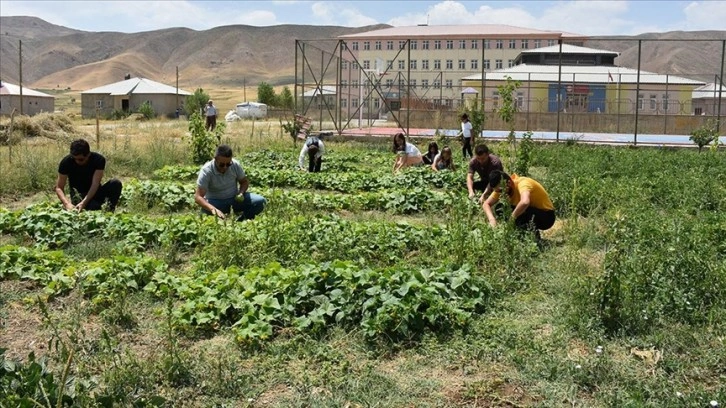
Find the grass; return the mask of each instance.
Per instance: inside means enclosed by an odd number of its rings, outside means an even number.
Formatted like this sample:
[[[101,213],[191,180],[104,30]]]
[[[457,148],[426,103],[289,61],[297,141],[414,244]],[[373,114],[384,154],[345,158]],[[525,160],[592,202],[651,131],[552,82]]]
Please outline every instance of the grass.
[[[346,247],[321,248],[312,256],[298,250],[307,246],[304,220],[330,216],[326,210],[295,208],[280,202],[294,189],[276,188],[275,200],[257,221],[230,227],[194,250],[167,244],[150,245],[143,254],[168,262],[179,277],[196,272],[197,265],[222,266],[232,258],[242,265],[276,261],[292,267],[310,258],[325,262],[381,243],[377,237],[411,238],[404,234],[395,235],[389,223],[405,223],[419,229],[446,228],[447,233],[411,249],[391,238],[390,245],[366,259],[350,259],[373,268],[424,267],[468,261],[479,265],[475,273],[488,279],[496,294],[464,329],[425,330],[419,337],[400,340],[367,338],[360,327],[329,324],[324,331],[304,331],[276,326],[274,338],[249,346],[237,342],[234,329],[224,322],[206,330],[182,325],[175,318],[181,299],[161,299],[133,289],[100,309],[79,287],[45,300],[43,285],[0,278],[0,317],[3,321],[0,340],[10,358],[26,359],[29,351],[48,358],[52,372],[61,372],[72,349],[71,373],[76,379],[76,406],[93,406],[101,394],[124,406],[151,404],[160,396],[176,407],[240,406],[301,407],[417,406],[586,407],[630,406],[703,407],[713,400],[726,401],[723,302],[702,303],[703,313],[672,307],[669,298],[693,301],[693,294],[683,287],[725,290],[721,280],[679,282],[690,275],[723,273],[724,240],[726,228],[723,153],[560,145],[535,147],[532,172],[549,190],[558,208],[558,224],[544,234],[548,245],[539,253],[526,252],[526,244],[485,226],[482,214],[460,203],[438,210],[398,216],[385,211],[339,213],[341,228],[318,241],[325,243],[354,238]],[[185,122],[163,121],[150,123],[103,122],[100,149],[108,159],[107,177],[150,179],[164,165],[188,165]],[[7,150],[0,150],[0,173],[13,175],[0,179],[0,206],[25,196],[28,204],[45,198],[42,194],[54,183],[57,163],[68,149],[63,143],[35,138],[13,148],[13,163],[7,163]],[[274,123],[232,123],[225,136],[238,157],[267,148],[296,165],[297,151]],[[345,155],[355,172],[378,178],[390,172],[388,145],[329,142],[330,165]],[[599,309],[610,271],[623,271],[619,310],[628,329],[609,331]],[[91,261],[110,257],[125,237],[85,240],[79,236],[62,249],[71,259]],[[174,220],[195,210],[167,213],[130,203],[122,209],[155,219]],[[0,234],[0,244],[34,246],[32,241],[20,233]],[[652,310],[650,323],[628,318],[640,304]],[[654,288],[649,298],[638,298],[640,288]],[[388,225],[363,234],[366,225]],[[495,152],[506,152],[506,145],[493,143]],[[668,275],[676,270],[687,268],[687,275]],[[402,255],[393,261],[382,250]],[[261,159],[249,167],[271,165]],[[454,196],[466,200],[463,187]],[[85,122],[75,121],[76,127],[87,130]]]

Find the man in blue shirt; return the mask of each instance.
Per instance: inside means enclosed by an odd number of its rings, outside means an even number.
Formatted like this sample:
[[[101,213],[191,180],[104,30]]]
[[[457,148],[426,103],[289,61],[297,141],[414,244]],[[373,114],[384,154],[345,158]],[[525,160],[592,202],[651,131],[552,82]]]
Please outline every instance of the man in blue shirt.
[[[231,147],[227,145],[219,145],[216,150],[215,157],[203,165],[199,172],[195,194],[195,201],[202,209],[203,213],[212,214],[222,219],[233,210],[237,214],[241,214],[237,220],[253,219],[256,215],[262,212],[266,203],[266,199],[260,195],[248,192],[249,181],[244,171],[237,160],[234,161]]]

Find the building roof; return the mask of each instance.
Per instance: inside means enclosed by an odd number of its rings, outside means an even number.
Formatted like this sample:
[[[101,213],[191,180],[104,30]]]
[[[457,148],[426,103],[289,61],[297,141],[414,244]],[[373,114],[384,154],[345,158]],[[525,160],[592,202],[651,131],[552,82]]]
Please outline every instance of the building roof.
[[[619,53],[614,51],[604,50],[586,47],[577,46],[569,44],[562,44],[562,54],[581,54],[604,55],[612,55],[617,57]],[[560,50],[560,45],[550,46],[532,49],[526,49],[521,51],[520,54],[559,54]]]
[[[20,95],[20,86],[12,84],[5,82],[0,82],[0,95]],[[50,98],[56,98],[52,95],[46,94],[35,90],[24,87],[22,87],[23,96],[45,97]]]
[[[134,94],[176,94],[178,89],[170,86],[144,78],[135,77],[130,79],[106,85],[81,92],[81,94],[103,94],[115,96]],[[191,95],[190,92],[179,89],[178,94],[183,95]]]
[[[575,34],[544,30],[538,30],[507,25],[493,24],[477,24],[473,25],[427,25],[396,27],[388,28],[353,34],[339,36],[340,39],[380,39],[399,38],[404,39],[413,37],[448,38],[455,37],[468,38],[480,38],[484,37],[493,38],[510,38],[540,36],[544,38],[557,38],[561,37],[566,38],[570,37],[581,38],[587,38],[584,36]]]
[[[563,83],[573,82],[582,83],[608,83],[637,84],[638,71],[630,68],[607,66],[569,66],[563,65],[561,79]],[[559,76],[559,65],[534,65],[522,64],[508,68],[485,73],[485,80],[499,80],[504,81],[508,75],[514,80],[523,82],[527,81],[557,83]],[[640,70],[640,84],[661,84],[702,86],[704,82],[676,76],[653,73]],[[482,80],[482,74],[475,74],[462,78],[462,80]]]
[[[319,87],[306,91],[302,94],[302,96],[307,97],[313,97],[317,96],[322,93],[322,95],[335,95],[336,93],[336,87],[334,86],[322,86],[322,92],[320,92],[320,88]]]
[[[719,89],[717,83],[710,83],[703,86],[696,88],[692,93],[692,99],[712,98],[717,99],[719,98]],[[726,98],[726,86],[721,85],[721,94],[723,98]]]

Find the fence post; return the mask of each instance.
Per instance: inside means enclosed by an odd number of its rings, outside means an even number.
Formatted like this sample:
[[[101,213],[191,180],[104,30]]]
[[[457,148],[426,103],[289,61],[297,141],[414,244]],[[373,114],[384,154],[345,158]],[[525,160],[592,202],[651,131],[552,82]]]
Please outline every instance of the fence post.
[[[717,131],[720,135],[721,110],[722,105],[721,105],[723,97],[723,86],[724,64],[724,58],[726,54],[726,40],[722,40],[722,57],[721,64],[719,82],[713,85],[718,86],[719,92],[718,106],[717,119]]]
[[[633,144],[637,146],[638,124],[639,118],[640,102],[640,98],[639,94],[640,90],[641,61],[642,40],[638,40],[638,57],[637,70],[636,93],[635,97],[636,101],[635,126]]]

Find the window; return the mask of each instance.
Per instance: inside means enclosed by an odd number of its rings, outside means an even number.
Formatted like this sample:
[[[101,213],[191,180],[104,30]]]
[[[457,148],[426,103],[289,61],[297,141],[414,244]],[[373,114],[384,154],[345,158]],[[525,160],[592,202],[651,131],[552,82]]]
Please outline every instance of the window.
[[[656,110],[657,104],[657,99],[656,101],[657,95],[653,94],[651,94],[650,97],[650,110]]]
[[[466,49],[466,40],[460,40],[459,43],[459,49]]]
[[[386,69],[388,70],[393,69],[393,60],[387,60],[386,63]]]
[[[380,50],[382,49],[381,45],[382,45],[381,41],[375,41],[375,50]]]
[[[463,59],[459,59],[458,62],[458,67],[461,71],[462,70],[466,69],[465,66],[466,61]]]
[[[534,46],[535,50],[537,48],[541,48],[541,41],[540,39],[536,39],[535,41],[534,39]]]
[[[446,43],[446,49],[453,49],[453,40],[447,40]]]
[[[512,39],[510,39],[509,42],[509,49],[515,49],[516,47],[516,40]]]
[[[393,50],[393,41],[387,41],[387,50]]]
[[[366,50],[370,50],[370,41],[364,41],[363,44],[363,49]]]
[[[343,108],[347,108],[347,98],[346,100],[345,98],[341,100],[341,107]]]
[[[523,107],[523,96],[524,96],[523,92],[518,92],[517,95],[517,109],[521,111]]]
[[[352,87],[358,87],[358,80],[352,80]]]
[[[502,61],[501,59],[497,59],[496,61],[495,59],[495,69],[502,69]]]
[[[380,108],[380,99],[378,98],[374,98],[373,101],[373,107],[377,109]]]
[[[694,113],[695,116],[701,116],[703,113],[703,108],[699,107],[697,108],[695,108]]]
[[[479,44],[478,40],[471,40],[471,49],[478,49],[478,42]]]
[[[393,79],[387,79],[385,85],[386,83],[386,87],[391,88],[393,85]]]
[[[484,42],[484,48],[486,49],[490,49],[490,40],[485,39]]]
[[[483,62],[483,68],[486,70],[490,70],[490,60],[486,59]]]
[[[438,50],[441,49],[441,41],[439,40],[435,40],[434,43],[434,49]]]
[[[399,78],[398,82],[398,86],[400,87],[404,87],[405,85],[405,81],[401,78]]]
[[[103,107],[103,100],[96,100],[96,108],[98,109],[102,109]]]
[[[410,46],[411,50],[416,50],[417,48],[417,40],[411,40],[410,42]]]
[[[434,69],[436,70],[440,70],[441,68],[441,60],[436,59],[435,61],[434,59]]]
[[[358,50],[358,42],[356,41],[357,42],[353,42],[352,45],[352,49],[354,50]]]
[[[352,98],[351,101],[351,108],[357,108],[358,106],[358,98]]]
[[[399,40],[399,49],[401,49],[405,48],[406,43],[407,42],[403,40]]]
[[[496,40],[496,49],[503,49],[503,40]]]
[[[370,69],[370,61],[368,60],[364,60],[363,63],[363,69]]]
[[[529,41],[525,39],[526,40],[521,40],[521,48],[524,49],[528,49],[529,47]]]
[[[358,70],[359,67],[357,62],[352,62],[352,70]]]
[[[514,60],[510,59],[509,61],[508,59],[508,67],[510,67],[510,69],[513,65],[514,67]]]
[[[439,89],[441,87],[441,83],[440,80],[436,79],[435,81],[434,79],[433,85],[434,89]]]
[[[443,102],[445,102],[445,106],[448,108],[451,108],[452,106],[452,101],[451,99],[447,99]]]
[[[341,63],[341,69],[343,70],[347,70],[348,68],[348,61],[343,60]]]
[[[410,60],[410,69],[412,70],[416,70],[417,68],[417,60]]]
[[[423,79],[422,82],[421,87],[424,89],[428,89],[429,87],[429,81],[427,79]]]
[[[667,94],[663,94],[662,97],[662,101],[663,111],[666,112],[668,111],[669,99],[669,95]]]
[[[449,59],[450,60],[446,60],[446,69],[450,70],[453,69],[453,60]]]
[[[348,86],[348,81],[346,80],[341,80],[341,88],[347,88]]]
[[[448,88],[449,89],[453,87],[453,80],[446,80],[446,88]]]
[[[496,108],[498,107],[499,97],[499,92],[495,91],[494,91],[492,95],[492,97],[493,107]]]
[[[411,89],[415,89],[417,86],[417,80],[413,79],[411,80],[410,81],[410,87]]]
[[[644,104],[643,98],[644,98],[643,94],[638,94],[637,108],[638,110],[642,110],[643,108],[643,102]]]
[[[478,60],[476,59],[472,59],[471,62],[471,69],[474,70],[478,69]]]
[[[428,70],[429,68],[429,60],[422,60],[422,70]]]
[[[423,40],[422,43],[422,49],[424,50],[428,50],[429,48],[429,40]]]
[[[405,60],[398,60],[398,69],[400,70],[404,70],[405,68]]]
[[[556,45],[556,40],[548,40],[548,46],[552,46]]]

